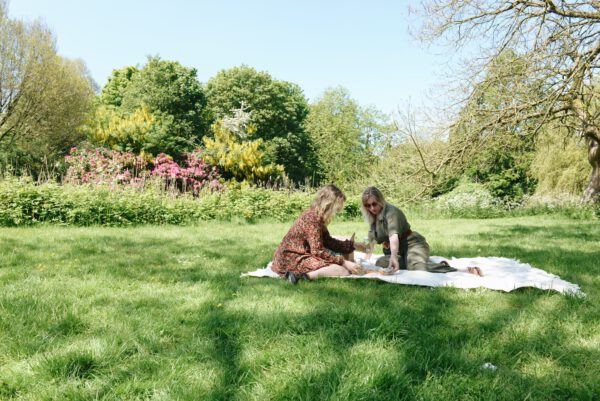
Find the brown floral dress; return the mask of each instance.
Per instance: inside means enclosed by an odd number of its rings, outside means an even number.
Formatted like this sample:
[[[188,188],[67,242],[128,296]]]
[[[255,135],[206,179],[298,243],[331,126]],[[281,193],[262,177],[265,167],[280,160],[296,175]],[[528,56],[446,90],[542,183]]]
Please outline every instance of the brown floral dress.
[[[272,265],[272,270],[280,275],[284,275],[288,271],[299,273],[306,273],[333,264],[343,265],[344,257],[334,255],[325,248],[344,254],[351,253],[354,249],[352,241],[348,240],[344,241],[337,240],[331,237],[322,219],[314,208],[309,208],[296,220],[275,252]]]

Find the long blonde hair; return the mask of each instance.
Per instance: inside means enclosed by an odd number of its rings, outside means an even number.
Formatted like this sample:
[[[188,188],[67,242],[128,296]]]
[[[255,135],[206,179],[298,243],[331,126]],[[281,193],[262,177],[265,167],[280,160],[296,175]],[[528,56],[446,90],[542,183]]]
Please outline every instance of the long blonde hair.
[[[326,226],[330,223],[336,213],[341,210],[346,199],[346,197],[340,189],[334,185],[326,185],[319,190],[316,195],[314,200],[311,205],[323,219]]]
[[[382,193],[378,188],[372,186],[368,187],[363,191],[361,199],[361,211],[366,222],[370,225],[374,223],[376,216],[374,216],[366,209],[365,204],[369,198],[373,198],[381,207],[381,208],[385,207],[386,202],[384,197]]]

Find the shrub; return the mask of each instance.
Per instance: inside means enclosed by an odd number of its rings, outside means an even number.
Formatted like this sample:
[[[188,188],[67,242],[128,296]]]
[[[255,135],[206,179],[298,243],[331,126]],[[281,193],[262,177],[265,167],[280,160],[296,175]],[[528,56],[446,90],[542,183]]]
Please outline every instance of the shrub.
[[[162,189],[184,192],[190,191],[196,194],[202,189],[221,190],[223,187],[220,181],[220,175],[216,168],[208,164],[203,158],[202,150],[198,149],[185,155],[185,161],[186,167],[182,167],[167,154],[159,154],[153,161],[154,169],[148,169],[148,164],[142,155],[136,155],[130,152],[121,152],[103,148],[87,149],[72,148],[69,155],[64,158],[68,168],[64,182],[77,185],[88,184],[94,186],[126,186],[143,187],[150,176],[160,177],[162,181]]]
[[[220,176],[215,166],[212,166],[205,162],[202,156],[202,151],[199,149],[186,155],[186,161],[187,167],[181,167],[169,156],[165,154],[158,155],[153,162],[155,167],[152,171],[152,175],[160,177],[163,179],[165,189],[176,188],[182,192],[191,191],[197,194],[201,189],[218,190],[224,189],[222,185],[219,181]]]
[[[81,149],[74,147],[65,158],[65,162],[68,166],[65,181],[74,184],[87,184],[102,185],[107,184],[111,185],[136,183],[144,179],[149,175],[144,158],[129,152],[122,152],[110,150],[105,148],[85,149]]]
[[[434,208],[446,217],[461,217],[476,218],[497,217],[503,215],[503,209],[496,198],[493,197],[489,190],[485,188],[482,184],[461,184],[450,192],[435,199],[433,203]]]
[[[268,219],[280,221],[292,221],[311,204],[315,193],[307,191],[277,191],[261,188],[238,188],[221,191],[201,190],[196,198],[186,193],[174,196],[147,185],[144,189],[127,186],[119,187],[59,184],[50,182],[38,185],[27,179],[8,178],[0,181],[0,226],[23,226],[44,223],[79,226],[99,225],[106,226],[124,226],[138,224],[192,224],[198,221],[243,219],[249,221]],[[573,218],[592,218],[600,215],[598,205],[581,205],[577,202],[553,203],[530,199],[527,204],[508,211],[504,204],[499,204],[478,186],[464,186],[434,201],[408,205],[404,205],[393,198],[388,201],[405,209],[410,218],[460,217],[479,218],[496,217],[508,215],[525,215],[557,213]],[[359,197],[349,195],[343,211],[338,215],[337,219],[354,219],[360,216]]]
[[[9,178],[0,181],[0,226],[19,226],[46,223],[81,226],[95,225],[118,226],[137,224],[188,224],[203,220],[229,220],[237,218],[253,221],[260,219],[273,219],[279,221],[289,221],[294,219],[312,202],[313,194],[309,192],[300,192],[276,191],[259,188],[247,188],[233,189],[221,192],[201,191],[198,197],[187,195],[176,196],[148,188],[121,187],[117,190],[111,186],[70,185],[60,185],[51,182],[38,185],[24,179]],[[339,217],[350,218],[358,216],[358,207],[349,203]]]
[[[574,195],[570,193],[563,193],[545,194],[538,193],[526,199],[522,208],[516,212],[528,215],[551,214],[556,214],[575,219],[591,219],[600,217],[600,204],[582,204],[580,195]]]
[[[244,140],[224,127],[222,123],[218,122],[213,125],[214,138],[203,137],[207,160],[213,164],[218,166],[229,176],[240,181],[247,181],[253,183],[260,181],[275,180],[283,176],[284,170],[284,166],[266,162],[265,152],[262,149],[264,141],[262,139],[248,140]]]

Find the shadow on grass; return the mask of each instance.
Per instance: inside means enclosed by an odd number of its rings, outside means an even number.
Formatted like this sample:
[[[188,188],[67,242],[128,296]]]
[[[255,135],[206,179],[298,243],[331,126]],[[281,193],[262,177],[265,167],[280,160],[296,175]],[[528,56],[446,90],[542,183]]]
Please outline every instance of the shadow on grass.
[[[343,385],[344,361],[355,345],[367,341],[392,342],[407,350],[403,366],[399,366],[396,387],[392,379],[372,385],[387,389],[381,393],[372,388],[372,394],[382,394],[381,399],[413,399],[429,390],[436,382],[452,388],[455,377],[463,378],[466,384],[447,396],[504,399],[596,399],[600,394],[597,379],[599,350],[579,345],[573,338],[578,326],[592,321],[599,311],[593,302],[535,289],[521,289],[508,294],[501,294],[490,291],[396,287],[369,282],[347,282],[339,286],[322,282],[292,289],[325,308],[287,319],[286,334],[297,336],[317,332],[325,334],[329,344],[340,356],[326,369],[317,373],[306,372],[289,378],[277,399],[343,399],[338,391]],[[523,261],[555,272],[575,281],[584,273],[598,274],[597,252],[593,250],[593,239],[580,233],[576,228],[515,227],[498,229],[493,235],[473,235],[472,240],[479,245],[493,241],[504,245],[489,244],[497,255],[517,257]],[[549,247],[544,239],[553,240],[566,237],[589,246],[587,250]],[[268,332],[281,327],[281,316],[272,316],[255,324]],[[539,247],[519,246],[519,236],[532,235],[539,240]],[[491,361],[501,366],[496,374],[482,369],[483,363]],[[594,336],[593,324],[583,336]],[[590,366],[590,371],[580,372],[580,365]],[[488,311],[483,315],[472,312],[481,309]],[[406,376],[411,384],[408,388],[403,385]],[[471,379],[478,381],[479,385],[470,386]],[[501,307],[493,304],[499,298]]]
[[[198,399],[215,400],[243,399],[245,394],[254,392],[256,383],[277,382],[268,389],[270,398],[295,400],[338,399],[400,400],[405,399],[598,399],[600,392],[598,380],[600,352],[594,345],[598,311],[596,289],[590,288],[588,295],[594,300],[581,300],[535,289],[520,289],[507,294],[484,290],[468,290],[390,285],[378,281],[331,279],[292,286],[282,280],[240,278],[238,274],[266,265],[276,245],[269,242],[259,244],[228,238],[202,239],[201,246],[179,238],[114,238],[106,235],[80,239],[69,248],[72,255],[85,255],[88,274],[101,273],[119,280],[159,283],[205,283],[218,290],[215,297],[188,312],[190,316],[171,329],[206,339],[210,345],[198,359],[207,360],[219,367],[220,373],[206,394],[197,394]],[[473,246],[454,250],[461,256],[473,256],[473,249],[482,248],[486,253],[512,257],[558,274],[571,281],[599,272],[592,240],[580,233],[576,227],[501,227],[492,232],[469,236]],[[259,295],[262,308],[235,309],[229,306],[234,298],[250,301]],[[169,303],[138,303],[123,314],[168,307]],[[558,238],[581,242],[584,250],[547,246]],[[359,361],[354,357],[361,347],[378,352]],[[274,303],[284,299],[299,309],[278,305],[269,308],[270,298]],[[533,236],[540,245],[522,244],[518,239]],[[481,369],[487,361],[499,366],[496,372]],[[76,322],[67,321],[61,331],[67,335]],[[107,252],[113,252],[110,265],[106,264]],[[276,351],[264,348],[269,343]]]
[[[485,384],[457,388],[456,399],[471,393],[472,398],[517,399],[562,399],[565,394],[576,394],[575,399],[593,399],[593,395],[599,395],[594,373],[580,374],[579,369],[582,360],[597,367],[598,350],[592,352],[569,342],[572,332],[556,323],[568,316],[569,310],[562,307],[563,296],[556,294],[550,295],[559,303],[558,307],[541,310],[538,305],[540,297],[547,298],[546,294],[534,290],[502,296],[519,298],[516,306],[491,311],[484,317],[468,316],[464,325],[457,324],[453,319],[463,312],[463,306],[453,297],[455,290],[414,288],[408,296],[396,300],[389,288],[369,284],[359,285],[352,283],[341,289],[325,288],[320,285],[302,291],[304,297],[311,297],[316,305],[329,305],[344,298],[357,300],[345,306],[333,307],[286,319],[287,328],[284,333],[292,338],[313,333],[320,333],[325,336],[328,348],[335,349],[338,357],[330,359],[330,366],[315,373],[308,369],[285,379],[285,387],[276,399],[348,399],[342,396],[347,371],[354,368],[348,365],[354,346],[364,343],[389,343],[405,352],[404,360],[395,367],[395,374],[381,380],[361,384],[361,390],[371,395],[370,399],[414,399],[432,383],[432,378],[439,378],[444,386],[454,387],[453,377],[463,377],[468,384],[471,380]],[[254,317],[253,326],[268,333],[276,327],[281,328],[281,316],[274,315],[262,318]],[[490,360],[501,367],[497,375],[482,370],[482,365]],[[544,367],[535,368],[538,359],[551,365],[544,372]],[[529,320],[540,325],[539,329],[526,328]],[[470,303],[473,308],[483,307],[477,299]],[[572,374],[578,372],[578,380],[572,380]],[[548,320],[547,314],[556,315]]]
[[[129,279],[169,282],[190,282],[205,281],[218,288],[224,296],[214,301],[210,310],[201,309],[195,323],[199,334],[210,338],[213,345],[209,358],[220,366],[223,373],[206,399],[222,400],[236,398],[237,389],[251,385],[252,381],[265,379],[259,373],[246,369],[240,360],[240,352],[247,345],[241,333],[248,332],[271,341],[281,338],[309,338],[317,332],[325,339],[321,347],[336,350],[337,357],[326,358],[326,368],[318,370],[305,369],[281,379],[282,386],[273,399],[352,399],[353,395],[345,393],[350,353],[357,344],[373,342],[390,343],[406,351],[396,375],[385,372],[374,381],[356,386],[354,396],[369,394],[369,399],[414,399],[442,384],[449,396],[494,397],[500,399],[562,399],[569,393],[577,399],[593,398],[598,390],[590,376],[574,382],[568,373],[577,370],[582,361],[594,361],[599,354],[571,344],[568,358],[564,352],[570,333],[555,324],[575,312],[588,319],[597,311],[585,303],[571,302],[568,297],[527,288],[501,296],[509,299],[507,308],[489,308],[485,296],[494,294],[485,290],[482,297],[467,301],[470,308],[485,308],[490,310],[484,317],[476,317],[466,309],[457,294],[463,290],[392,286],[370,281],[325,281],[292,288],[284,282],[269,280],[257,284],[239,279],[239,273],[266,264],[272,251],[268,245],[258,249],[250,244],[236,244],[234,252],[222,252],[231,249],[231,240],[217,239],[203,242],[203,248],[194,250],[204,262],[195,262],[183,269],[167,259],[138,270],[129,268],[110,270],[110,274]],[[472,241],[480,247],[487,246],[499,255],[518,258],[531,264],[552,270],[577,282],[578,275],[589,271],[591,252],[548,249],[544,241],[567,236],[581,240],[575,228],[550,230],[546,228],[513,227],[497,229],[494,234],[473,235]],[[308,298],[315,306],[311,313],[297,315],[284,312],[264,315],[232,313],[215,305],[227,302],[226,296],[245,289],[260,291],[280,291],[303,302]],[[152,259],[158,262],[168,249],[179,249],[183,254],[193,249],[171,240],[152,248]],[[540,238],[539,247],[532,249],[518,246],[519,237],[528,235]],[[489,359],[502,366],[496,376],[483,372],[480,367]],[[453,377],[478,380],[479,386],[454,386]],[[523,328],[523,318],[538,322],[540,329],[528,331]],[[549,297],[557,302],[550,308],[536,305]],[[537,363],[549,364],[546,373],[535,373]],[[263,255],[263,259],[254,264],[257,255]],[[289,342],[285,347],[301,346]],[[506,330],[513,330],[506,338]]]

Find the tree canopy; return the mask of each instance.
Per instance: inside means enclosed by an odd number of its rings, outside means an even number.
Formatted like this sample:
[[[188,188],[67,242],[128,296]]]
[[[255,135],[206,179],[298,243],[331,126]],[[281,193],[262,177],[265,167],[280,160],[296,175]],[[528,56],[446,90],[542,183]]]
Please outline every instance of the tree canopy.
[[[81,140],[81,133],[78,129],[86,117],[91,106],[95,85],[91,79],[83,62],[65,59],[57,54],[53,34],[39,22],[28,23],[9,19],[6,12],[6,2],[0,0],[0,145],[14,155],[24,151],[30,159],[51,159]]]
[[[162,60],[158,57],[149,57],[147,63],[141,68],[130,66],[114,70],[99,98],[101,105],[114,109],[113,115],[110,119],[113,125],[123,128],[120,133],[111,137],[111,147],[136,151],[138,148],[152,154],[163,152],[170,154],[177,158],[201,143],[201,138],[209,131],[204,116],[206,100],[203,89],[197,78],[197,69],[184,67],[179,62]],[[125,135],[128,130],[124,127],[133,127],[132,123],[136,121],[140,122],[143,115],[146,122],[132,130],[137,134],[136,138]],[[106,121],[108,110],[99,108],[96,119]],[[119,117],[127,121],[119,124],[115,119]],[[97,121],[95,125],[99,128],[103,123]],[[97,138],[107,135],[92,135]]]
[[[560,121],[571,133],[580,135],[586,139],[588,146],[588,158],[592,166],[589,183],[584,195],[587,200],[596,198],[600,192],[600,111],[594,106],[598,91],[594,88],[600,52],[600,4],[596,1],[580,0],[546,1],[512,0],[425,0],[422,9],[426,21],[421,32],[425,40],[447,39],[451,46],[473,46],[475,42],[481,44],[472,60],[475,64],[469,72],[473,83],[467,101],[477,96],[476,85],[482,78],[481,73],[507,49],[512,49],[525,61],[522,85],[514,85],[511,91],[505,92],[506,100],[486,108],[480,107],[476,111],[485,121],[480,130],[504,130],[523,121],[535,121],[535,126],[528,130],[527,134],[538,135],[544,125],[553,121]],[[533,82],[542,89],[542,96],[521,96]]]
[[[211,120],[215,121],[228,116],[243,105],[252,113],[252,120],[257,129],[252,138],[265,140],[266,158],[271,162],[283,165],[288,175],[295,181],[302,181],[307,177],[314,177],[316,162],[312,145],[302,126],[308,113],[308,103],[301,88],[295,84],[274,79],[270,74],[243,65],[238,67],[220,71],[206,83],[207,109]]]
[[[306,130],[314,144],[316,153],[318,157],[319,171],[326,182],[335,182],[343,186],[368,174],[369,168],[374,161],[376,145],[382,142],[386,127],[381,119],[385,118],[374,110],[360,107],[358,103],[350,97],[348,90],[341,87],[327,89],[310,107],[310,112],[306,122]]]

